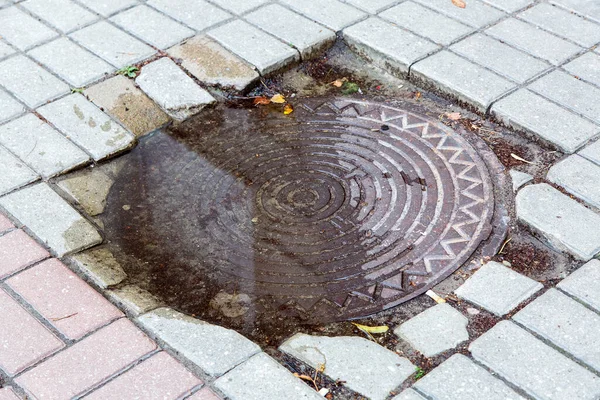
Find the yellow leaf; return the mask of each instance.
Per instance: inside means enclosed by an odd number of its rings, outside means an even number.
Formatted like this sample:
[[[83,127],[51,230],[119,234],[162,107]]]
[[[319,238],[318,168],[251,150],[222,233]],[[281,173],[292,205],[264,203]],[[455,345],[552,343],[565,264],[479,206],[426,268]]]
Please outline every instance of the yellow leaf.
[[[275,103],[282,104],[286,102],[285,97],[280,94],[276,94],[269,100],[273,103]]]
[[[363,325],[356,323],[351,323],[354,325],[359,329],[365,332],[370,333],[384,333],[388,331],[390,327],[386,326],[373,326],[375,327]]]
[[[330,83],[334,86],[339,88],[343,86],[344,82],[348,81],[347,80],[347,78],[341,78],[343,79],[338,79]]]
[[[460,8],[466,8],[466,3],[462,0],[452,0],[452,4]]]
[[[284,115],[288,115],[292,113],[294,110],[293,106],[290,104],[286,104],[283,111]]]

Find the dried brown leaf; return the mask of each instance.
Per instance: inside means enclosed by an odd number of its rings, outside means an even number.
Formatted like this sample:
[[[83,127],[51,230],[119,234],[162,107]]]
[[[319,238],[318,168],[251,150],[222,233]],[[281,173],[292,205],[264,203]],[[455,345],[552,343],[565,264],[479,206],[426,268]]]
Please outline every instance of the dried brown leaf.
[[[461,0],[452,0],[452,4],[460,8],[466,8],[466,4],[465,1]]]
[[[450,113],[446,113],[446,117],[450,120],[457,121],[455,120],[460,120],[462,117],[462,115],[458,112],[454,112]]]
[[[265,105],[270,104],[271,101],[268,98],[260,96],[253,99],[255,100],[253,101],[254,105]]]

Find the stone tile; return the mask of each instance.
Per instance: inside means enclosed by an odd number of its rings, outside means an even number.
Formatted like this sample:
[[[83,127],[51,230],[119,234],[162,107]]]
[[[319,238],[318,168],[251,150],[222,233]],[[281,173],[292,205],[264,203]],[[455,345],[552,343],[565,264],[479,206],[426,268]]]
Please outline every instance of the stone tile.
[[[223,392],[229,400],[252,400],[283,399],[288,398],[293,393],[293,400],[320,400],[324,398],[310,387],[302,382],[265,353],[259,353],[217,380],[214,384],[216,388]]]
[[[514,12],[528,6],[534,2],[533,0],[483,0],[484,2],[494,6],[504,11],[509,13]]]
[[[502,321],[472,343],[469,348],[474,358],[535,398],[543,400],[566,399],[593,400],[600,396],[600,378],[537,339],[532,335],[509,321]]]
[[[588,52],[577,58],[564,66],[563,68],[572,74],[578,77],[594,84],[600,87],[600,55],[592,52]]]
[[[0,126],[0,143],[26,163],[34,170],[46,179],[75,168],[89,161],[89,156],[58,132],[33,114],[30,113],[20,118]]]
[[[0,389],[0,400],[20,400],[20,399],[11,388],[11,387],[8,386]]]
[[[582,301],[598,311],[600,311],[600,260],[591,260],[570,275],[558,284],[557,287]]]
[[[26,185],[39,179],[39,176],[24,163],[3,147],[0,147],[0,171],[3,171],[0,175],[0,195],[6,194],[13,190]]]
[[[466,8],[462,9],[455,6],[450,2],[443,0],[416,0],[426,6],[460,21],[467,25],[477,28],[480,28],[496,21],[505,16],[506,14],[482,2],[470,2]]]
[[[15,50],[7,44],[4,42],[0,40],[0,59],[4,58],[10,55],[15,53]]]
[[[198,85],[188,76],[169,58],[164,57],[143,67],[140,75],[136,78],[136,82],[141,89],[151,98],[170,116],[174,119],[181,121],[191,116],[196,114],[206,106],[214,103],[215,99],[205,90]]]
[[[416,61],[439,49],[438,45],[395,26],[378,18],[373,17],[347,28],[343,32],[344,40],[355,52],[373,62],[380,67],[388,70],[397,75],[406,76],[410,65]]]
[[[0,10],[0,36],[8,42],[21,50],[27,50],[40,43],[51,39],[59,34],[49,28],[34,18],[15,7],[9,7],[4,9]]]
[[[213,2],[221,7],[226,9],[231,12],[235,14],[240,15],[252,10],[268,2],[268,0],[246,0],[242,1],[236,0],[213,0]]]
[[[305,0],[300,2],[293,0],[281,0],[280,2],[296,11],[317,22],[337,32],[359,21],[368,15],[358,9],[346,4],[340,2],[336,0]]]
[[[493,104],[491,111],[492,115],[504,124],[514,129],[531,133],[552,144],[567,153],[573,153],[583,146],[591,139],[600,134],[600,127],[585,119],[561,107],[526,89],[521,89]]]
[[[111,400],[134,399],[178,399],[187,394],[195,387],[203,383],[172,357],[165,352],[160,352],[93,392],[84,399],[89,400]]]
[[[549,244],[560,251],[567,251],[582,260],[589,260],[600,252],[600,232],[597,228],[600,224],[600,216],[547,184],[539,184],[526,186],[516,196],[516,209],[519,220],[530,227],[545,238]]]
[[[60,332],[70,339],[76,340],[122,316],[121,312],[85,282],[78,277],[59,261],[55,259],[50,259],[14,276],[6,281],[9,286],[22,297]]]
[[[32,108],[38,107],[46,102],[54,99],[59,96],[69,92],[69,86],[23,55],[18,55],[0,62],[0,85],[2,85],[19,99]]]
[[[25,107],[18,102],[18,101],[14,99],[7,93],[0,88],[0,123],[1,123],[24,112],[25,112]]]
[[[372,14],[376,14],[381,11],[385,8],[395,3],[397,0],[345,0],[345,2],[354,6],[364,11],[368,12]]]
[[[598,371],[600,371],[600,346],[600,316],[574,300],[555,289],[550,289],[526,307],[513,316],[513,319]]]
[[[443,45],[447,45],[456,40],[474,31],[474,29],[457,21],[414,2],[408,1],[391,8],[378,15],[397,25],[405,28],[427,38],[436,43]]]
[[[473,274],[468,280],[455,291],[458,296],[487,310],[499,316],[503,316],[511,311],[538,291],[543,288],[542,284],[520,274],[512,270],[497,262],[490,261]]]
[[[193,35],[194,31],[169,18],[153,9],[144,5],[140,5],[123,12],[111,18],[111,21],[148,43],[160,49],[165,49],[181,42],[185,39]]]
[[[73,94],[38,109],[39,113],[70,139],[87,151],[97,161],[109,157],[130,147],[135,140],[134,136],[80,94]]]
[[[75,397],[82,394],[91,387],[100,383],[156,349],[156,345],[127,319],[123,318],[87,337],[59,354],[51,358],[17,378],[16,382],[36,398],[57,399],[63,399]]]
[[[486,33],[533,55],[548,61],[554,65],[558,65],[582,50],[580,47],[537,28],[527,23],[514,18],[510,18],[500,22],[485,31]]]
[[[529,174],[513,169],[509,171],[513,185],[513,191],[516,192],[522,187],[533,180],[533,176]]]
[[[22,6],[32,13],[36,15],[63,33],[67,33],[80,28],[98,19],[98,17],[74,2],[70,0],[28,0],[21,3]]]
[[[97,23],[70,34],[70,37],[89,50],[114,66],[120,68],[136,63],[152,56],[155,52],[155,50],[128,34],[110,24],[105,21],[101,21]]]
[[[105,17],[107,17],[117,12],[127,8],[134,5],[139,3],[135,0],[78,0],[83,4],[99,14]]]
[[[408,359],[402,357],[371,341],[358,337],[334,337],[314,336],[298,333],[287,340],[280,346],[279,350],[298,359],[316,369],[325,366],[324,373],[334,381],[344,381],[345,386],[373,400],[385,400],[392,391],[417,370]]]
[[[106,62],[85,50],[67,38],[61,36],[61,38],[31,50],[28,54],[74,87],[79,88],[101,78],[115,69]]]
[[[106,293],[110,299],[117,303],[128,315],[134,316],[138,316],[159,307],[161,303],[157,298],[147,291],[135,285],[127,285],[113,289],[109,289]]]
[[[198,31],[202,31],[208,28],[224,21],[232,17],[232,15],[213,5],[203,0],[150,0],[146,3],[175,19],[185,24]]]
[[[58,186],[68,194],[72,199],[78,203],[89,216],[96,216],[103,213],[106,203],[106,199],[113,184],[113,179],[97,168],[91,168],[69,176],[58,182]]]
[[[397,336],[406,341],[414,348],[428,358],[439,354],[447,350],[455,348],[458,344],[469,339],[469,335],[467,329],[468,319],[463,315],[448,304],[444,303],[430,308],[403,323],[393,331]]]
[[[562,105],[586,116],[600,123],[600,104],[597,100],[600,96],[600,88],[595,87],[561,71],[555,71],[546,75],[529,85],[530,89],[555,101]]]
[[[410,388],[409,388],[407,389],[406,389],[401,393],[397,396],[391,399],[393,400],[427,400],[419,394],[419,393],[414,390]]]
[[[515,49],[497,40],[482,34],[475,34],[451,46],[450,50],[463,56],[474,62],[486,67],[501,75],[519,83],[523,83],[546,70],[552,67],[551,65],[543,61],[533,57],[526,53]]]
[[[190,39],[183,43],[168,50],[170,56],[181,60],[181,66],[200,81],[206,84],[228,88],[233,88],[240,91],[244,90],[258,80],[259,75],[251,66],[241,59],[234,55],[212,39],[204,35],[200,35]]]
[[[166,308],[161,308],[143,315],[136,320],[153,334],[187,359],[200,367],[203,371],[212,376],[220,376],[260,351],[260,347],[236,332],[192,318],[173,310]]]
[[[600,23],[600,4],[595,0],[550,0],[551,3],[559,5],[569,10],[585,16]]]
[[[1,214],[0,215],[0,233],[3,233],[8,231],[15,228],[14,227],[14,226],[10,220],[5,216]]]
[[[543,28],[558,35],[571,40],[584,47],[591,47],[600,42],[600,26],[599,26],[563,9],[544,3],[540,3],[533,7],[526,10],[518,15],[518,17]]]
[[[127,276],[121,265],[115,258],[110,250],[104,247],[96,247],[71,256],[68,259],[70,264],[79,270],[96,285],[103,289],[121,283]]]
[[[299,60],[299,53],[288,45],[278,40],[264,32],[245,22],[240,20],[236,20],[227,24],[214,29],[208,32],[208,34],[226,48],[244,59],[256,67],[261,74],[268,74],[277,70],[295,61]],[[239,40],[240,36],[244,38],[244,41]]]
[[[153,101],[134,85],[132,80],[120,75],[119,75],[97,84],[89,88],[84,91],[85,96],[131,131],[137,138],[162,127],[171,121],[168,115],[159,108]]]
[[[8,374],[13,375],[32,365],[47,356],[61,349],[64,345],[60,340],[39,322],[4,291],[0,288],[0,318],[2,322],[2,329],[0,329],[0,368]]]
[[[582,156],[599,165],[600,165],[600,141],[597,141],[591,144],[590,144],[578,153]]]
[[[493,101],[515,87],[513,83],[479,66],[448,51],[444,50],[417,63],[411,67],[411,76],[429,82],[442,92],[477,107],[480,111],[485,112]]]
[[[307,59],[329,46],[336,40],[336,36],[334,32],[316,23],[277,4],[273,4],[261,8],[245,16],[246,20],[285,42],[294,46],[300,53],[303,59]]]
[[[415,383],[414,387],[431,398],[439,399],[482,400],[519,400],[524,399],[500,380],[496,378],[484,369],[462,354],[455,354]]]
[[[67,253],[75,252],[99,243],[103,240],[94,227],[46,184],[41,183],[0,198],[0,205],[27,227],[61,257]]]
[[[50,254],[22,230],[15,230],[0,237],[0,280],[9,275],[50,256]],[[6,219],[2,224],[6,224]]]
[[[572,155],[551,167],[548,173],[547,179],[551,182],[562,187],[568,191],[594,207],[600,208],[600,167],[592,162],[578,155]]]
[[[213,391],[206,387],[187,398],[187,400],[221,400],[221,397],[217,396]]]

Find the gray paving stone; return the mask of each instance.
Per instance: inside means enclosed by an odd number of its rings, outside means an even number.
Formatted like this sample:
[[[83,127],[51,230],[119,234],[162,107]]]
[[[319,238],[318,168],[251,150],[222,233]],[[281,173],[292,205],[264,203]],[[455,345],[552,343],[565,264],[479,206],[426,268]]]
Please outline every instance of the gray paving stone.
[[[4,58],[15,53],[15,50],[7,44],[4,42],[0,40],[0,59]]]
[[[486,67],[501,75],[519,83],[523,83],[527,80],[550,68],[551,65],[524,52],[515,49],[501,42],[486,35],[480,34],[475,34],[451,46],[449,49],[455,52],[474,62]]]
[[[268,2],[268,0],[247,0],[243,1],[235,0],[213,0],[214,3],[231,12],[235,14],[240,15],[252,10]]]
[[[373,400],[385,400],[392,391],[417,370],[408,359],[399,356],[376,343],[360,337],[334,337],[314,336],[298,333],[287,340],[280,346],[279,350],[300,360],[316,369],[324,366],[324,373],[335,381],[345,381],[344,385],[353,390]]]
[[[284,43],[253,26],[241,20],[235,20],[212,30],[207,33],[226,48],[255,66],[261,74],[267,74],[275,71],[283,67],[292,62],[299,60],[299,53],[288,45]],[[240,40],[241,36],[245,40]]]
[[[136,78],[136,82],[143,91],[151,98],[169,115],[174,119],[179,120],[183,120],[197,113],[206,106],[215,102],[215,99],[205,90],[199,86],[188,76],[169,58],[164,57],[143,67],[140,75]]]
[[[532,25],[514,18],[509,18],[487,29],[485,33],[514,46],[535,56],[546,60],[555,65],[558,65],[582,50],[582,48],[565,40],[539,29]]]
[[[59,187],[90,216],[96,216],[104,212],[108,195],[113,184],[113,180],[99,168],[91,168],[69,175],[57,183]]]
[[[139,322],[155,336],[166,343],[182,356],[197,365],[207,374],[213,376],[220,376],[261,351],[260,347],[234,331],[206,323],[168,308],[160,308],[136,318]]]
[[[391,5],[397,1],[395,0],[345,0],[345,2],[354,6],[364,11],[374,14],[376,14],[386,7]]]
[[[415,35],[378,18],[373,17],[347,28],[343,32],[344,39],[351,48],[362,56],[370,60],[379,66],[397,75],[404,76],[408,73],[409,66],[418,60],[435,51],[441,47],[426,39],[420,38]]]
[[[359,21],[368,15],[358,9],[347,4],[342,3],[336,0],[305,0],[301,1],[291,0],[280,0],[280,2],[311,19],[337,32]]]
[[[590,144],[579,152],[580,155],[597,164],[600,165],[600,141],[593,142],[595,143]]]
[[[96,285],[103,289],[122,283],[127,277],[127,275],[119,262],[115,259],[113,254],[106,247],[96,247],[80,253],[72,255],[68,259],[69,264],[81,272]]]
[[[111,156],[130,147],[134,141],[134,136],[94,105],[88,101],[80,94],[73,94],[38,109],[38,112],[64,134],[88,152],[97,161]]]
[[[507,126],[536,135],[546,141],[551,143],[567,153],[573,153],[583,146],[590,140],[600,134],[600,127],[585,119],[565,109],[526,89],[520,89],[492,105],[491,112],[493,116]]]
[[[578,77],[594,84],[600,87],[600,54],[589,52],[584,54],[565,65],[562,67],[572,74]]]
[[[110,20],[125,30],[133,34],[144,41],[160,49],[165,49],[181,42],[185,39],[194,35],[194,31],[184,26],[168,17],[149,7],[144,5],[140,5],[113,16]]]
[[[80,47],[66,37],[62,37],[58,39],[31,50],[28,54],[63,79],[76,88],[82,87],[96,80],[113,71],[114,67]]]
[[[304,17],[277,4],[273,4],[261,8],[245,16],[246,20],[298,49],[303,59],[307,59],[316,54],[321,50],[329,46],[335,41],[336,37],[334,32]]]
[[[574,300],[555,289],[551,289],[513,316],[514,320],[571,354],[596,370],[600,371],[600,328],[600,316]]]
[[[533,0],[483,0],[484,2],[499,8],[504,11],[511,13],[526,7],[534,2]]]
[[[226,20],[232,17],[232,15],[211,4],[203,0],[149,0],[147,4],[161,11],[175,19],[185,24],[198,31],[202,31],[208,28]]]
[[[575,297],[600,312],[600,261],[595,259],[588,262],[572,273],[565,279],[558,284],[557,287]]]
[[[447,45],[456,40],[474,31],[474,29],[457,21],[414,2],[408,1],[386,10],[378,15],[397,25],[405,28],[436,43],[443,45]]]
[[[323,400],[322,396],[313,389],[301,381],[265,353],[259,353],[214,382],[215,387],[224,393],[229,400],[279,400],[283,399],[306,400]]]
[[[0,10],[0,36],[13,45],[21,50],[26,50],[42,42],[58,36],[58,33],[54,31],[32,17],[13,6]]]
[[[45,243],[60,257],[68,253],[76,252],[100,243],[102,239],[94,227],[45,183],[41,183],[10,194],[0,198],[0,206],[4,207],[10,214],[33,232],[39,239]]]
[[[25,112],[25,107],[7,93],[4,90],[0,89],[0,123],[1,123],[24,112]]]
[[[590,400],[597,399],[600,394],[600,378],[537,339],[532,335],[509,321],[502,321],[471,344],[469,348],[475,359],[487,366],[535,398],[542,400]]]
[[[190,39],[183,43],[168,50],[170,56],[181,60],[181,66],[200,81],[206,84],[228,88],[230,87],[240,91],[245,89],[258,80],[259,76],[252,66],[230,52],[214,40],[204,35],[200,35]]]
[[[530,182],[534,179],[532,175],[516,170],[512,169],[509,171],[513,184],[513,188],[514,192],[517,192],[521,187]]]
[[[72,31],[80,28],[98,19],[98,16],[90,12],[74,2],[70,0],[28,0],[21,3],[22,6],[32,13],[36,15],[57,29],[64,33],[68,33]]]
[[[472,27],[479,28],[492,23],[507,15],[505,13],[494,8],[482,2],[476,1],[471,1],[466,8],[462,9],[445,0],[417,0],[418,2],[439,12],[454,18]]]
[[[564,106],[584,115],[600,123],[600,92],[600,88],[595,87],[561,71],[555,71],[546,75],[529,85],[530,89],[539,93],[559,103]]]
[[[571,40],[585,47],[591,47],[600,42],[600,25],[586,20],[578,16],[560,8],[545,3],[541,3],[519,14],[518,17],[558,35]]]
[[[152,56],[156,52],[152,48],[105,21],[100,22],[84,28],[71,34],[70,37],[89,50],[114,66],[119,68],[136,63]]]
[[[0,146],[0,171],[3,171],[0,175],[0,196],[13,190],[35,181],[40,177],[24,163],[13,155],[5,148]]]
[[[431,82],[438,90],[470,104],[485,112],[492,102],[516,86],[515,84],[449,51],[444,50],[416,63],[411,69],[411,75],[425,81]]]
[[[519,220],[540,234],[554,247],[560,251],[566,251],[583,260],[589,260],[600,252],[600,216],[559,191],[548,184],[528,185],[518,193],[516,199],[516,209]]]
[[[120,306],[120,308],[126,311],[128,315],[134,316],[138,316],[160,306],[160,301],[150,293],[142,289],[135,285],[127,285],[113,289],[109,289],[106,293],[110,298]]]
[[[394,400],[427,400],[423,397],[418,393],[412,389],[411,390],[410,388],[405,390],[397,396],[391,399]]]
[[[439,354],[447,350],[455,348],[458,344],[469,339],[469,335],[467,329],[468,319],[458,311],[446,303],[442,303],[428,309],[403,323],[393,331],[395,334],[409,343],[418,351],[428,358]]]
[[[572,155],[551,167],[548,173],[547,179],[551,182],[560,186],[589,204],[600,209],[600,166],[593,163],[578,155]]]
[[[18,55],[0,62],[0,84],[29,106],[33,108],[37,107],[59,96],[69,92],[69,86],[23,55]]]
[[[134,5],[139,3],[135,0],[79,0],[80,2],[99,14],[105,17],[107,17],[117,12],[127,8]]]
[[[600,23],[600,4],[595,0],[550,0],[551,3],[559,5],[569,10],[585,16]]]
[[[437,399],[454,400],[518,400],[525,399],[500,380],[462,354],[455,354],[415,383],[414,387],[431,398]]]
[[[473,274],[468,280],[455,291],[456,295],[489,311],[499,316],[503,316],[511,311],[538,291],[543,288],[542,284],[522,275],[499,263],[490,261]]]
[[[30,113],[20,118],[0,126],[0,143],[10,150],[39,174],[46,179],[68,171],[88,162],[89,156],[58,132],[33,114]]]

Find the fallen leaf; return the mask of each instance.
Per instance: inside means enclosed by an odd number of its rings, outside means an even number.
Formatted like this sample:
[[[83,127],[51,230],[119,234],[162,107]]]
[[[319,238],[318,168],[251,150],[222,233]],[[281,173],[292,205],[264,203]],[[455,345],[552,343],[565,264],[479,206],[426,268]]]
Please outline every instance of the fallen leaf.
[[[417,99],[417,100],[422,96],[421,92],[418,92],[418,90],[415,94],[415,99]]]
[[[286,101],[283,95],[279,94],[276,94],[269,100],[273,103],[282,104],[286,102]]]
[[[431,290],[427,290],[426,294],[439,304],[446,303],[446,300]]]
[[[446,113],[446,117],[451,120],[455,121],[461,119],[462,117],[460,113],[458,112],[454,112],[452,113]]]
[[[466,3],[462,0],[452,0],[452,4],[460,8],[466,8]]]
[[[252,218],[251,222],[255,224],[257,224],[259,220],[258,217],[253,217],[255,218]]]
[[[517,155],[513,153],[511,153],[511,157],[519,161],[524,162],[529,164],[533,164],[533,162],[526,160]]]
[[[271,101],[268,98],[264,97],[260,96],[262,97],[258,97],[254,98],[254,102],[253,100],[254,105],[263,105],[270,104]]]
[[[363,325],[356,323],[351,323],[354,325],[359,329],[365,332],[370,333],[384,333],[388,331],[390,327],[386,326],[373,326],[375,327]]]
[[[334,86],[340,88],[347,80],[347,78],[343,77],[345,78],[338,79],[330,83]]]
[[[285,105],[283,111],[284,115],[288,115],[292,113],[294,110],[293,106],[289,103]]]

